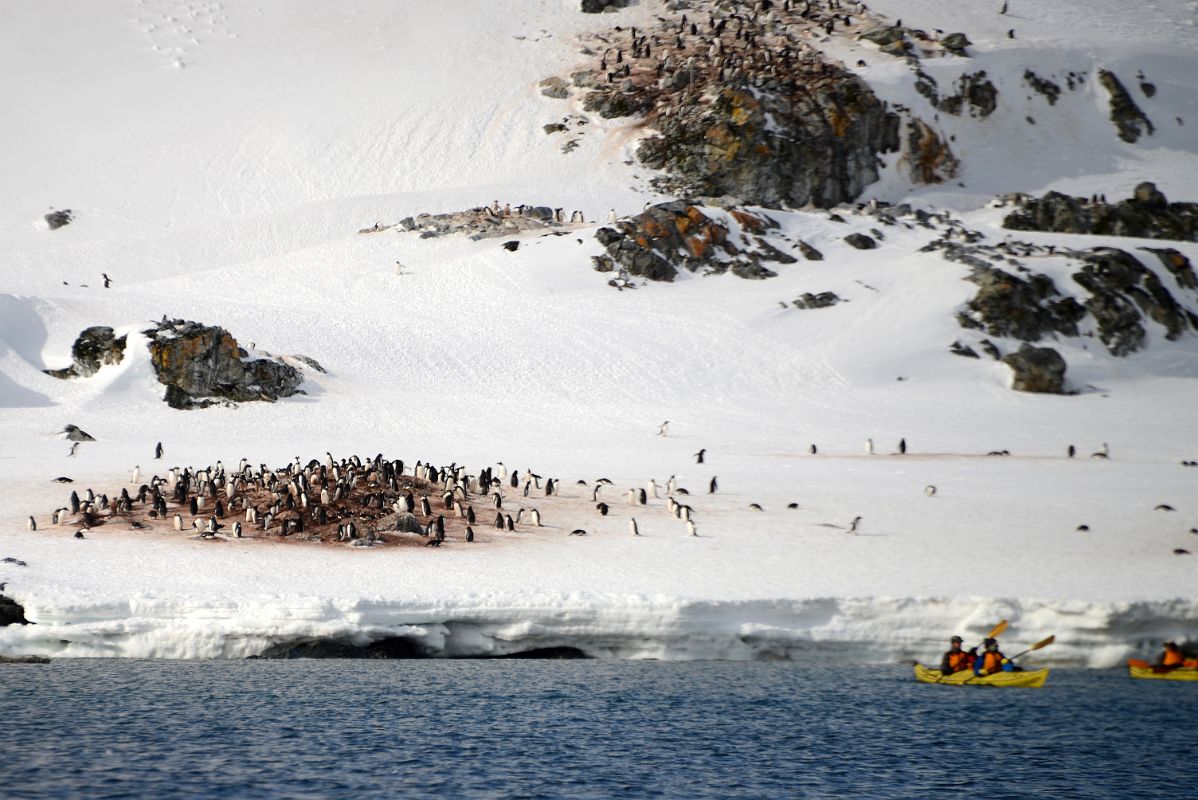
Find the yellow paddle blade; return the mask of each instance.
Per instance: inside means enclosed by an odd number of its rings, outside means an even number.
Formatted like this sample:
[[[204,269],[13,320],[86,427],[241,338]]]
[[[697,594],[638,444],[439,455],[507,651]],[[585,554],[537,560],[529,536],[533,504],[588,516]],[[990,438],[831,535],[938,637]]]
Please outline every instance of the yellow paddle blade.
[[[1004,633],[1008,626],[1008,621],[1004,619],[997,624],[995,626],[984,638],[997,638]]]
[[[1055,641],[1055,633],[1035,644],[1030,647],[1028,651],[1033,651],[1038,650],[1051,644]]]

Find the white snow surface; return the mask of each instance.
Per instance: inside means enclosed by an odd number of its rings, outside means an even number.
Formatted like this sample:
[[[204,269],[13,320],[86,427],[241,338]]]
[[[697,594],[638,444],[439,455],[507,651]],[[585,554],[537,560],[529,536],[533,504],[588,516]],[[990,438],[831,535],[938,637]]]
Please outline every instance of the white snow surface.
[[[975,636],[1007,617],[1014,643],[1058,636],[1040,661],[1108,666],[1170,638],[1198,640],[1198,557],[1172,554],[1198,545],[1198,472],[1177,462],[1198,457],[1198,336],[1168,342],[1150,322],[1150,347],[1126,359],[1111,358],[1093,337],[1053,342],[1068,361],[1072,397],[1014,393],[1005,365],[949,355],[947,344],[966,337],[953,314],[973,292],[965,267],[917,250],[938,233],[889,227],[878,251],[855,251],[840,240],[877,222],[844,209],[845,225],[818,211],[766,212],[827,257],[779,267],[773,280],[691,276],[618,293],[592,268],[595,222],[655,200],[631,151],[642,130],[629,120],[592,120],[573,154],[540,129],[581,106],[540,96],[538,81],[577,65],[579,32],[647,22],[662,4],[647,0],[617,14],[580,15],[576,0],[345,3],[9,0],[0,27],[0,91],[10,125],[0,126],[0,551],[0,583],[36,625],[0,628],[0,654],[193,658],[246,657],[285,644],[326,639],[362,644],[401,635],[440,655],[498,654],[569,645],[596,656],[642,658],[931,658],[953,632]],[[1000,90],[1000,108],[989,120],[939,118],[964,166],[958,182],[915,188],[893,166],[865,196],[953,212],[998,242],[1002,212],[987,205],[997,192],[1058,190],[1119,198],[1151,179],[1174,200],[1198,200],[1198,61],[1195,2],[1012,1],[1012,16],[998,16],[995,1],[873,0],[871,7],[913,26],[968,31],[976,57],[924,62],[944,89],[962,72],[986,68]],[[306,460],[328,452],[484,466],[498,462],[560,478],[568,500],[543,528],[445,548],[327,548],[99,530],[80,542],[48,519],[71,490],[51,478],[118,492],[136,463],[145,476],[173,465]],[[263,352],[309,355],[326,367],[293,399],[183,412],[165,406],[139,331],[163,315],[220,325]],[[513,254],[492,241],[356,233],[374,223],[495,201],[581,209],[589,222],[560,237],[527,235]],[[1113,68],[1131,90],[1136,69],[1159,87],[1154,99],[1135,96],[1159,130],[1135,146],[1117,140],[1095,79],[1051,108],[1019,83],[1028,66],[1045,76]],[[636,512],[642,537],[629,537],[623,498],[601,519],[577,479],[611,478],[616,491],[675,475],[691,492],[699,537],[690,537],[659,500]],[[882,97],[932,119],[905,66],[866,44],[836,38],[822,45],[861,73]],[[131,333],[125,361],[84,380],[58,381],[40,370],[69,364],[71,341],[91,324]],[[1021,233],[1018,238],[1063,246],[1176,247],[1198,264],[1196,244]],[[779,306],[805,292],[833,291],[850,302],[809,312]],[[96,436],[70,459],[59,431],[70,422]],[[40,220],[52,208],[72,208],[74,223],[52,232]],[[1063,259],[1034,264],[1067,290]],[[1166,286],[1193,311],[1198,302],[1161,271]],[[1109,461],[1085,458],[1108,442]]]

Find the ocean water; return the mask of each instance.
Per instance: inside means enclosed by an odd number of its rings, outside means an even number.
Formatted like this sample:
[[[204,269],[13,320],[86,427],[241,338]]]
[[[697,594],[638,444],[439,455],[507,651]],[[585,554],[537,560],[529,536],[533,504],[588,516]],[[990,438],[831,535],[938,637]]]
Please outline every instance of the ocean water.
[[[916,685],[907,667],[816,668],[787,663],[458,660],[322,660],[195,662],[120,660],[61,660],[43,666],[0,666],[0,798],[236,797],[469,798],[741,798],[852,797],[929,798],[958,792],[985,793],[987,797],[1128,798],[1193,797],[1198,786],[1198,684],[1132,681],[1121,671],[1055,670],[1042,690]]]

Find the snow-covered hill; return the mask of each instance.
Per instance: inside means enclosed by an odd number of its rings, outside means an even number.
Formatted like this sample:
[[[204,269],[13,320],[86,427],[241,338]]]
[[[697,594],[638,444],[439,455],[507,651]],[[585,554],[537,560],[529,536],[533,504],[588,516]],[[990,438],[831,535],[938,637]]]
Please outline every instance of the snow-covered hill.
[[[592,266],[598,224],[658,200],[634,154],[644,123],[592,116],[572,153],[541,127],[581,111],[580,98],[545,98],[538,82],[581,64],[578,35],[652,24],[663,3],[645,0],[615,14],[582,15],[575,0],[227,4],[181,1],[9,2],[0,25],[0,88],[11,123],[0,128],[0,552],[0,582],[36,625],[0,629],[0,653],[237,658],[303,639],[412,637],[434,651],[460,655],[556,646],[627,657],[833,657],[851,647],[873,659],[928,655],[951,633],[982,632],[1004,616],[1022,641],[1058,634],[1045,659],[1105,666],[1168,637],[1198,641],[1198,472],[1178,462],[1198,458],[1198,334],[1171,341],[1151,322],[1145,350],[1119,359],[1087,335],[1048,342],[1066,358],[1071,396],[1014,393],[1002,362],[950,355],[948,344],[967,337],[954,315],[975,292],[967,267],[921,249],[945,227],[889,226],[878,250],[854,250],[843,237],[880,226],[856,208],[770,210],[780,247],[803,239],[825,258],[778,266],[768,281],[691,274],[618,292]],[[993,245],[1007,239],[995,194],[1049,191],[1123,198],[1148,179],[1175,200],[1198,200],[1198,104],[1195,2],[1018,2],[1003,16],[994,1],[875,0],[869,7],[907,26],[968,33],[972,58],[928,58],[919,65],[946,92],[962,74],[985,70],[999,97],[988,118],[940,113],[916,89],[912,66],[846,34],[812,44],[857,72],[880,97],[937,127],[962,164],[955,179],[915,186],[898,153],[862,198],[950,213]],[[51,478],[117,491],[133,468],[318,458],[326,452],[484,466],[498,462],[558,477],[579,510],[494,542],[434,549],[300,547],[255,540],[217,543],[100,528],[80,542],[48,520],[70,490]],[[329,371],[308,376],[306,396],[181,412],[164,404],[140,332],[163,315],[219,325],[265,352],[309,354]],[[503,250],[499,241],[358,230],[415,215],[495,202],[579,209],[587,221]],[[642,537],[629,537],[623,501],[600,519],[575,481],[606,476],[621,488],[675,475],[690,490],[700,536],[692,539],[659,500],[636,512]],[[127,358],[87,378],[61,381],[41,372],[68,364],[75,335],[94,324],[130,334]],[[1135,97],[1157,131],[1133,144],[1118,139],[1096,68],[1157,89]],[[1021,232],[1012,238],[1063,249],[1173,247],[1198,263],[1196,243]],[[1026,70],[1063,84],[1071,71],[1090,76],[1051,105],[1023,82]],[[1084,297],[1063,257],[1032,259],[1064,292]],[[830,291],[847,301],[822,310],[782,307],[804,293]],[[72,459],[57,432],[69,423],[93,434]],[[72,224],[48,231],[42,215],[66,207]],[[1178,302],[1198,312],[1198,295],[1172,283]],[[1109,460],[1085,458],[1108,442]],[[860,536],[841,529],[861,515]],[[721,492],[701,494],[714,474]]]

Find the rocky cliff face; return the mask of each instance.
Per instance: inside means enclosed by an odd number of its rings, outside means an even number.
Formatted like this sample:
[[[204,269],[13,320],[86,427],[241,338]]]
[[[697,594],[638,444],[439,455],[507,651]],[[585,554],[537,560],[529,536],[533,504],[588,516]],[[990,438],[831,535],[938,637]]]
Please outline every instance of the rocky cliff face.
[[[298,393],[304,378],[298,369],[279,360],[264,358],[244,360],[247,356],[232,335],[222,328],[182,320],[164,321],[143,332],[148,338],[151,362],[158,380],[167,387],[166,400],[172,407],[181,409],[200,408],[222,401],[241,402],[261,400],[272,401]]]
[[[1049,192],[1039,199],[1030,198],[1019,201],[1019,208],[1006,216],[1003,227],[1013,230],[1022,230],[1198,241],[1198,202],[1169,202],[1153,183],[1145,182],[1137,186],[1131,198],[1113,203],[1095,198],[1075,198],[1056,192]]]

